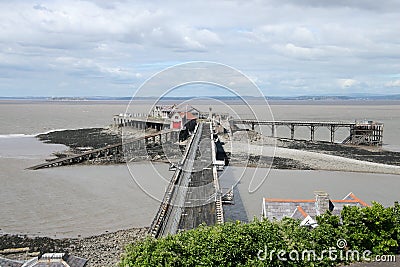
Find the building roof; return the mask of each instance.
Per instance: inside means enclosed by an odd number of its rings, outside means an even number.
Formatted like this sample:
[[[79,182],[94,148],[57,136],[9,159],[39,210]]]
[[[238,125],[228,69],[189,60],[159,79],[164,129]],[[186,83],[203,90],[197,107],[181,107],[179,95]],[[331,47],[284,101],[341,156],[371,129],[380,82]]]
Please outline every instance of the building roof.
[[[197,117],[190,112],[179,112],[179,113],[182,118],[185,117],[186,117],[186,120],[190,120],[197,119]]]
[[[26,261],[19,261],[6,259],[0,257],[0,266],[3,267],[85,267],[88,260],[86,259],[70,255],[63,253],[46,253],[42,255],[31,259]]]
[[[318,207],[316,199],[287,199],[267,198],[263,198],[263,208],[262,213],[264,218],[268,218],[270,220],[280,220],[285,217],[289,217],[302,220],[306,219],[308,216],[314,218],[319,214]],[[330,199],[328,194],[326,194],[329,202],[327,207],[332,213],[339,216],[344,206],[355,206],[364,207],[369,205],[357,197],[351,192],[342,199],[338,200],[334,200]]]
[[[174,104],[172,105],[159,105],[155,106],[155,109],[160,109],[162,111],[166,111],[170,112],[174,110],[176,107],[176,105]]]
[[[0,257],[0,266],[3,267],[20,267],[22,266],[24,262],[21,261],[11,260]]]

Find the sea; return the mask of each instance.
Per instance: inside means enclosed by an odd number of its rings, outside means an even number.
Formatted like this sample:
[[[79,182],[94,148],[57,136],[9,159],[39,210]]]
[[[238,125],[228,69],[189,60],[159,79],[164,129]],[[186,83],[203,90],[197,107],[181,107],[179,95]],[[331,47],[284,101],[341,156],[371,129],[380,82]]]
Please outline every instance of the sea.
[[[146,112],[150,103],[135,102],[130,105],[125,101],[55,101],[23,100],[0,100],[0,234],[25,234],[33,236],[66,237],[88,236],[136,227],[148,227],[156,213],[171,173],[168,164],[145,162],[105,166],[83,165],[62,167],[38,170],[26,170],[30,166],[41,163],[53,153],[67,149],[62,145],[44,143],[35,138],[37,134],[56,130],[98,127],[105,127],[113,123],[113,116],[128,111]],[[263,174],[265,178],[257,190],[250,190],[250,182],[254,174],[254,169],[229,166],[221,174],[221,187],[228,188],[235,184],[240,198],[240,205],[249,220],[261,216],[262,197],[291,198],[313,198],[313,191],[320,190],[327,191],[332,198],[340,199],[352,192],[368,203],[375,201],[388,206],[399,200],[400,176],[394,175],[347,172],[288,170],[265,170]],[[233,112],[240,117],[249,116],[249,108],[261,119],[289,120],[336,121],[374,120],[384,123],[384,150],[400,151],[400,101],[360,101],[271,101],[268,106],[259,102],[243,104],[235,102],[212,106],[215,112]],[[319,128],[315,137],[321,140],[330,140],[329,129]],[[305,128],[296,130],[296,138],[309,138],[309,130]],[[194,107],[205,111],[209,110],[209,102],[199,101]],[[281,126],[277,131],[278,136],[290,135],[290,129]],[[348,132],[337,130],[336,141],[344,139]],[[268,134],[269,128],[258,129]]]

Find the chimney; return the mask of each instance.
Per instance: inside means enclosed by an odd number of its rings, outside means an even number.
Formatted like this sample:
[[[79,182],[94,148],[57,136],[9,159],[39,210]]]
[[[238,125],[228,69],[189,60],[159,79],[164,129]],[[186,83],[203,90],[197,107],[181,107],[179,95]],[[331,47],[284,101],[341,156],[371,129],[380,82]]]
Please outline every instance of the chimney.
[[[318,215],[324,214],[327,210],[330,210],[330,205],[329,194],[324,191],[316,191],[314,192],[315,196],[315,206],[317,214]]]

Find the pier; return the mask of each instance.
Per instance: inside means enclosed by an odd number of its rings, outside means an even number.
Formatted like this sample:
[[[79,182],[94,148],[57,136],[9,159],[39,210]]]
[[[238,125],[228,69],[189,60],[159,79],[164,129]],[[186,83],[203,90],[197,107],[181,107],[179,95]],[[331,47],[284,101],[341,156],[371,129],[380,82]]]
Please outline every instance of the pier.
[[[216,154],[213,131],[211,123],[201,123],[196,126],[196,129],[187,146],[183,157],[168,186],[159,209],[151,225],[149,232],[153,237],[165,236],[169,234],[174,234],[180,231],[192,229],[203,223],[207,225],[212,225],[224,222],[221,193],[218,180]]]
[[[124,153],[126,156],[129,152],[131,154],[135,151],[143,151],[147,144],[156,143],[161,143],[165,141],[178,140],[179,132],[171,130],[167,130],[152,134],[146,135],[142,137],[132,139],[127,141],[123,143],[119,143],[106,146],[98,149],[94,149],[84,153],[80,154],[57,159],[27,168],[31,170],[36,170],[46,168],[63,166],[77,164],[90,160],[98,158],[109,157],[107,156],[115,157],[116,155]]]
[[[170,120],[164,119],[147,118],[144,114],[134,114],[136,115],[128,114],[119,114],[121,115],[116,115],[113,117],[114,123],[114,125],[121,127],[132,127],[138,129],[145,129],[152,128],[157,130],[160,131],[163,129],[169,129],[170,127]]]
[[[290,128],[290,139],[295,140],[295,132],[298,127],[308,127],[310,130],[310,137],[309,141],[314,142],[315,140],[315,133],[318,128],[325,127],[329,129],[330,133],[330,142],[335,144],[335,132],[340,128],[347,128],[349,131],[349,136],[340,143],[346,144],[376,146],[382,146],[383,138],[383,123],[371,121],[349,122],[325,121],[269,121],[247,120],[240,120],[230,120],[231,127],[238,125],[243,125],[250,126],[252,130],[255,130],[255,126],[269,126],[271,129],[271,137],[276,137],[276,130],[278,126],[284,126]]]

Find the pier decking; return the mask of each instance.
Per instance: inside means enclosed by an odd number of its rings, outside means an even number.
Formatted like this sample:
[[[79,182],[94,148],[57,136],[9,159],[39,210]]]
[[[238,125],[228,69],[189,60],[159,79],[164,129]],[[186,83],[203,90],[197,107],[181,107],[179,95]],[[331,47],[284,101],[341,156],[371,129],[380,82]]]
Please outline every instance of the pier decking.
[[[176,233],[183,230],[193,229],[203,223],[210,225],[224,222],[223,216],[222,203],[215,162],[215,145],[212,136],[211,123],[202,123],[197,126],[195,133],[191,138],[190,142],[187,147],[182,160],[179,165],[182,166],[176,170],[169,184],[158,212],[152,223],[149,232],[152,236],[157,237]]]

